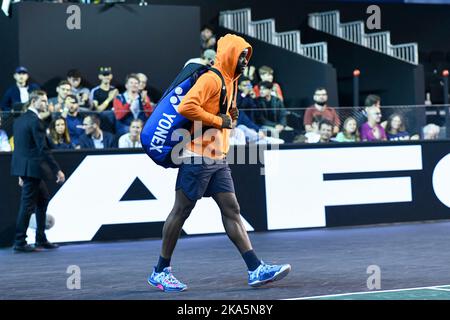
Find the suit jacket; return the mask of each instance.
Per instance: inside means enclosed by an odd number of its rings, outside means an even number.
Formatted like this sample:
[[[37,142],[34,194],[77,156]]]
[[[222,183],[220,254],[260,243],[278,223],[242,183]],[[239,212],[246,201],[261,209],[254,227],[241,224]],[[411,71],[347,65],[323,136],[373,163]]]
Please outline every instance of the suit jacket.
[[[103,134],[103,141],[104,147],[105,149],[110,148],[117,148],[116,142],[114,136],[110,133],[103,130],[102,132]],[[87,134],[84,134],[79,137],[79,141],[80,148],[92,149],[96,149],[93,141],[91,137],[86,135]]]
[[[50,170],[55,174],[61,169],[55,160],[48,146],[44,127],[42,122],[36,114],[32,111],[28,111],[15,120],[13,129],[14,135],[14,150],[12,155],[11,172],[12,176],[31,177],[41,179],[47,179]]]

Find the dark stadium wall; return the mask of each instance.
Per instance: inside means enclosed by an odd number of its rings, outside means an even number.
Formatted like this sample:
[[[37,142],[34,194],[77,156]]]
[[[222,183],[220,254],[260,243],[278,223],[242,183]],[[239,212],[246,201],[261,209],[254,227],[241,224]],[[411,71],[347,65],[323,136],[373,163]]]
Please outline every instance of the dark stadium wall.
[[[1,41],[0,50],[0,96],[3,94],[4,90],[14,82],[12,75],[19,62],[18,43],[18,32],[19,30],[18,25],[18,21],[15,17],[11,19],[7,17],[2,13],[0,15],[0,37]]]
[[[294,108],[305,108],[311,105],[314,91],[318,87],[324,87],[328,89],[329,99],[330,104],[335,106],[339,105],[337,88],[336,71],[330,64],[325,64],[305,57],[247,36],[241,34],[252,46],[254,52],[249,64],[258,68],[264,65],[276,66],[275,81],[279,82],[283,90],[283,94],[286,98],[285,103],[287,107]],[[218,35],[223,35],[230,31],[226,29],[218,28]]]
[[[145,7],[127,4],[109,6],[79,5],[81,9],[81,30],[71,30],[67,28],[66,22],[70,15],[66,11],[71,4],[61,4],[28,2],[13,5],[12,18],[1,17],[0,42],[8,45],[5,62],[2,54],[2,69],[0,92],[5,91],[5,84],[11,83],[11,75],[18,64],[27,66],[33,78],[53,95],[55,87],[60,79],[64,79],[68,70],[72,68],[79,68],[89,88],[95,86],[99,83],[97,74],[99,66],[111,66],[114,74],[113,83],[122,84],[127,74],[133,72],[143,72],[149,76],[149,85],[154,87],[152,92],[162,92],[168,86],[187,60],[199,55],[200,8],[190,6],[164,6],[152,5]]]

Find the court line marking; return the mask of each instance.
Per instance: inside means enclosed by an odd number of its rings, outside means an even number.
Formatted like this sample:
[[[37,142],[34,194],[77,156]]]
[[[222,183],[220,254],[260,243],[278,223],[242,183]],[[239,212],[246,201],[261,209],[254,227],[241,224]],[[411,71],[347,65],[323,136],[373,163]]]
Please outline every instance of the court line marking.
[[[445,291],[450,292],[450,289],[446,289],[437,287],[431,287],[430,289],[442,291]]]
[[[450,289],[445,289],[441,287],[449,287],[449,285],[441,285],[439,286],[431,286],[425,287],[407,288],[399,289],[383,290],[379,290],[360,292],[344,293],[338,294],[324,295],[305,297],[282,299],[283,300],[303,300],[320,298],[335,297],[345,296],[358,295],[368,294],[381,293],[397,292],[406,291],[422,290],[426,289],[431,290],[438,290],[450,292]]]

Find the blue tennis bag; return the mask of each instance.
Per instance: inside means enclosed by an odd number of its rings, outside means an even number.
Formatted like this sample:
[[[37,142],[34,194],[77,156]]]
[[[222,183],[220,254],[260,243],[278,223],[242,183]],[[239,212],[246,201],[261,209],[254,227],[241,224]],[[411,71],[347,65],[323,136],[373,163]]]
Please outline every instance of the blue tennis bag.
[[[222,86],[220,100],[221,112],[224,114],[222,106],[227,106],[223,103],[226,97],[226,90],[223,77],[217,69],[195,63],[191,63],[184,67],[163,95],[150,117],[146,122],[140,135],[142,147],[148,156],[157,164],[167,168],[174,168],[179,167],[179,164],[175,164],[172,160],[171,154],[174,147],[182,141],[183,136],[171,137],[175,130],[182,129],[190,130],[192,126],[192,122],[178,113],[178,107],[186,94],[194,85],[199,77],[210,69],[221,78]]]

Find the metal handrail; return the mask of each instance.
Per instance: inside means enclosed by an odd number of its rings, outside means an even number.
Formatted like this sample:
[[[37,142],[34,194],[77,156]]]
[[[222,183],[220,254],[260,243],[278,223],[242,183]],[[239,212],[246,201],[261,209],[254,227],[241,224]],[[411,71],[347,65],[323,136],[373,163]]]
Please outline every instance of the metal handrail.
[[[300,53],[301,51],[301,40],[300,32],[298,31],[290,31],[288,32],[276,33],[275,37],[274,38],[274,44],[292,52]]]
[[[274,44],[273,41],[274,36],[275,32],[275,20],[273,19],[266,19],[264,20],[254,21],[250,21],[249,24],[249,31],[248,35],[271,44]]]
[[[312,59],[324,63],[328,62],[327,48],[326,43],[322,42],[309,44],[302,44],[301,41],[300,31],[275,32],[275,19],[268,19],[256,21],[251,21],[251,9],[247,8],[243,9],[220,12],[219,25],[225,28],[253,37],[257,39]]]
[[[327,11],[329,12],[313,13],[309,14],[308,23],[309,26],[314,29],[331,34],[351,42],[388,55],[393,57],[418,66],[418,47],[417,43],[411,43],[395,45],[391,45],[390,32],[386,31],[367,34],[365,33],[363,21],[358,21],[342,23],[340,21],[340,15],[339,11]]]

